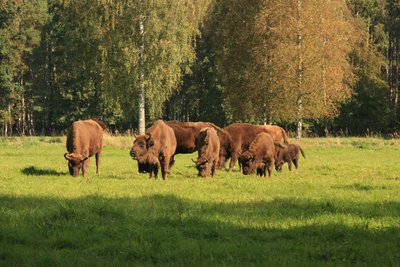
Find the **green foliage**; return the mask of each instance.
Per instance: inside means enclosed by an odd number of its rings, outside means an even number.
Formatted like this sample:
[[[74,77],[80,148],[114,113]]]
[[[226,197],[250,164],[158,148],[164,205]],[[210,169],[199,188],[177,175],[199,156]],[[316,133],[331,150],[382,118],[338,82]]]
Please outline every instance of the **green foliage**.
[[[161,115],[163,104],[171,95],[181,82],[182,75],[190,72],[190,66],[195,59],[194,42],[199,32],[198,28],[206,11],[208,1],[181,1],[159,0],[157,1],[136,1],[129,5],[122,5],[120,14],[116,13],[114,34],[118,45],[117,49],[122,56],[118,57],[125,70],[121,70],[124,75],[127,87],[119,88],[118,94],[128,94],[132,100],[136,98],[139,82],[139,73],[143,73],[144,77],[143,83],[146,99],[147,109],[151,118],[155,118]],[[139,18],[143,18],[144,33],[143,38],[144,55],[143,62],[138,63],[138,52],[140,44]]]
[[[399,75],[398,71],[399,31],[399,5],[395,0],[329,1],[304,0],[300,1],[188,0],[121,1],[95,0],[36,0],[20,1],[0,1],[0,134],[11,135],[53,134],[65,131],[74,120],[96,117],[102,119],[113,129],[125,130],[134,127],[138,120],[138,92],[141,83],[145,93],[147,119],[151,121],[159,117],[172,119],[212,121],[220,125],[241,121],[256,123],[270,122],[291,123],[301,118],[334,131],[347,130],[351,134],[360,134],[367,129],[382,132],[399,130]],[[143,60],[139,62],[139,50],[143,44]],[[144,33],[141,37],[139,21],[143,21]]]
[[[362,135],[367,132],[377,133],[381,132],[386,133],[390,131],[389,123],[390,121],[390,116],[389,99],[386,86],[383,84],[377,84],[370,80],[370,77],[364,76],[358,81],[358,85],[355,88],[356,95],[349,102],[342,106],[341,110],[341,114],[336,120],[336,126],[341,129],[345,129],[348,134]]]
[[[205,27],[209,29],[202,33],[202,38],[197,40],[196,51],[196,60],[193,65],[191,74],[186,75],[183,79],[183,83],[180,89],[172,95],[171,99],[165,104],[165,118],[173,120],[209,121],[221,126],[226,124],[230,121],[227,117],[228,112],[225,107],[223,92],[223,86],[217,75],[215,53],[211,41],[212,29],[216,27],[211,25],[208,20]]]
[[[276,173],[269,179],[242,175],[236,169],[232,172],[218,171],[216,177],[207,179],[197,178],[197,172],[190,159],[194,155],[178,155],[167,181],[150,179],[145,175],[138,174],[136,164],[128,155],[129,147],[107,145],[103,151],[100,177],[95,176],[93,157],[88,177],[73,178],[68,174],[67,165],[62,155],[65,151],[64,142],[49,138],[0,138],[0,265],[103,265],[149,265],[176,266],[221,265],[306,266],[369,265],[390,266],[398,263],[400,185],[398,174],[400,170],[397,160],[399,141],[374,138],[342,138],[302,139],[307,159],[300,158],[300,171]],[[122,140],[116,139],[110,143],[120,144]]]

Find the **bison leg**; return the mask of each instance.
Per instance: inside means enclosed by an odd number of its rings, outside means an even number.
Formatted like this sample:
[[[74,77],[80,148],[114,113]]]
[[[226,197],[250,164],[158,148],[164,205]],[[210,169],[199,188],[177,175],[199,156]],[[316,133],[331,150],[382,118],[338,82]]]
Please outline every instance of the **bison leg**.
[[[226,158],[224,156],[220,156],[219,158],[218,165],[218,169],[225,169],[225,164]]]
[[[218,167],[218,159],[213,161],[212,170],[211,176],[213,177],[215,175],[216,171],[216,170]]]
[[[154,175],[156,179],[158,176],[158,166],[157,165],[153,165],[152,168],[152,172],[154,172]]]
[[[90,159],[86,159],[82,164],[82,173],[84,177],[88,172],[90,164]]]
[[[162,178],[164,181],[166,177],[166,173],[167,174],[169,170],[168,169],[170,161],[170,159],[168,158],[163,158],[165,159],[161,161],[161,168]]]
[[[296,159],[293,159],[293,163],[295,166],[296,171],[298,168],[298,158],[294,158]]]
[[[232,171],[234,167],[236,162],[237,162],[239,157],[239,153],[237,152],[233,152],[232,155],[231,160],[229,166],[229,171]]]
[[[169,169],[168,172],[174,164],[175,162],[173,155],[169,161]]]
[[[274,163],[272,162],[274,161],[270,161],[265,165],[267,166],[268,164],[268,177],[270,177],[272,173]],[[263,173],[266,174],[266,171]],[[266,176],[265,174],[264,176]]]
[[[292,169],[292,160],[289,160],[288,163],[288,168],[290,172]]]
[[[166,177],[166,175],[170,173],[170,168],[174,163],[174,157],[164,155],[160,158],[162,177],[165,181]]]
[[[100,165],[100,161],[101,151],[100,151],[95,154],[96,162],[96,173],[99,177],[100,174],[99,165]]]
[[[256,175],[261,177],[263,175],[264,169],[265,168],[257,168],[256,173]]]

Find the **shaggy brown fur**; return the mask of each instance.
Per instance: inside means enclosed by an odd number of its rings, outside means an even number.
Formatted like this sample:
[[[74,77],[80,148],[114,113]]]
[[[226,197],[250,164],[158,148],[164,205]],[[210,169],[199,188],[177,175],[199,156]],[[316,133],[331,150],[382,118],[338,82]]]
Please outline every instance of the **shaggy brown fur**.
[[[139,164],[139,170],[141,173],[141,167],[143,172],[149,171],[151,179],[153,172],[157,178],[159,168],[161,168],[162,178],[165,179],[170,167],[174,161],[173,157],[177,146],[175,135],[171,127],[170,127],[161,120],[157,120],[146,132],[146,134],[137,136],[130,151],[132,158],[137,160]]]
[[[246,175],[256,173],[261,176],[262,175],[266,176],[266,172],[268,171],[268,176],[270,176],[272,172],[275,156],[275,144],[273,140],[269,134],[263,132],[258,134],[255,138],[250,144],[249,148],[240,155],[239,161],[242,166],[242,172]]]
[[[225,161],[231,157],[231,160],[229,166],[229,170],[232,170],[235,165],[240,153],[248,149],[250,144],[255,138],[259,133],[263,132],[268,133],[276,144],[281,144],[283,137],[285,145],[289,143],[289,141],[286,132],[284,129],[278,126],[270,125],[254,125],[246,123],[234,123],[222,129],[229,134],[230,140],[230,151],[226,151],[226,147],[222,146],[221,147],[219,163],[220,167],[221,168],[225,167]]]
[[[178,154],[192,153],[197,150],[196,143],[196,139],[201,130],[208,127],[213,128],[217,131],[218,135],[222,135],[221,128],[212,123],[206,122],[187,122],[169,121],[164,122],[173,129],[176,138],[177,144],[177,148],[175,153]]]
[[[210,171],[212,176],[214,176],[218,165],[219,154],[220,146],[220,142],[216,130],[213,128],[208,127],[202,129],[197,137],[196,142],[198,153],[198,159],[195,161],[193,160],[198,170],[198,176],[206,177],[210,175]]]
[[[96,174],[99,175],[100,173],[99,169],[101,152],[102,148],[103,132],[106,127],[104,123],[98,120],[81,120],[73,123],[67,137],[66,148],[68,152],[64,154],[65,159],[67,159],[69,171],[72,176],[77,176],[82,168],[82,175],[85,176],[88,170],[90,162],[89,157],[95,155],[96,161]]]

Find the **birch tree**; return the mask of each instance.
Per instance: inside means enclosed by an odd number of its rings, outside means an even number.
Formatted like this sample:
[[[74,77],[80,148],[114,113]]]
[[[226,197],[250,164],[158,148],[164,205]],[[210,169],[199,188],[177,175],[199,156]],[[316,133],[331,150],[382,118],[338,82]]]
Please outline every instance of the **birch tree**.
[[[221,64],[222,74],[226,83],[226,93],[231,102],[237,118],[242,116],[259,121],[268,122],[280,120],[296,120],[298,137],[301,138],[302,123],[303,119],[313,119],[334,117],[338,112],[339,105],[351,96],[351,84],[354,77],[348,57],[354,45],[353,37],[355,32],[350,13],[345,0],[332,1],[326,0],[294,0],[254,1],[250,4],[246,5],[227,0],[226,5],[228,11],[223,20],[224,24],[222,32],[234,37],[229,38],[219,55]],[[237,88],[242,88],[242,93],[238,92]],[[235,26],[237,33],[231,30]]]
[[[144,133],[146,117],[152,119],[161,116],[164,102],[171,96],[172,92],[178,88],[183,74],[190,72],[190,66],[195,58],[195,39],[199,32],[199,27],[208,5],[208,0],[195,1],[191,0],[178,1],[170,0],[161,0],[145,1],[138,0],[134,1],[124,1],[116,15],[115,37],[118,43],[117,47],[124,55],[118,60],[122,60],[127,72],[131,78],[128,79],[129,89],[119,93],[127,94],[130,99],[139,99],[137,106],[139,122],[139,133]],[[135,108],[135,104],[131,104],[131,108]],[[148,116],[144,115],[147,110]]]

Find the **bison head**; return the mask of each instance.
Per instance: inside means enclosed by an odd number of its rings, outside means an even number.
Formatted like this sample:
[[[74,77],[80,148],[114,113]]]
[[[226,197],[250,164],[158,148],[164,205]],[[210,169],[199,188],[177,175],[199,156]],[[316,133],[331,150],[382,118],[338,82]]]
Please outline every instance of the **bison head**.
[[[275,167],[276,171],[281,172],[282,172],[282,167],[284,163],[284,161],[278,161],[280,162],[276,161],[275,163]]]
[[[76,153],[65,153],[64,156],[68,161],[68,166],[70,174],[75,177],[76,176],[77,176],[82,168],[84,168],[84,163],[88,158],[88,156],[83,155]]]
[[[147,153],[147,149],[149,145],[150,144],[148,144],[151,137],[151,135],[141,135],[137,136],[130,151],[131,158],[140,161],[142,161],[141,158],[145,157],[145,156]]]
[[[195,161],[192,159],[192,160],[196,165],[196,167],[198,171],[198,176],[205,177],[209,176],[211,172],[211,163],[209,163],[209,161],[206,157],[202,156]]]
[[[252,174],[255,172],[257,166],[256,165],[255,157],[248,151],[245,151],[245,152],[239,155],[239,160],[241,167],[242,165],[242,170],[243,174],[247,175]]]

